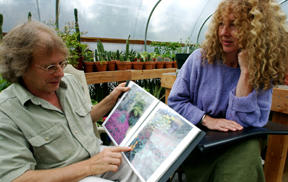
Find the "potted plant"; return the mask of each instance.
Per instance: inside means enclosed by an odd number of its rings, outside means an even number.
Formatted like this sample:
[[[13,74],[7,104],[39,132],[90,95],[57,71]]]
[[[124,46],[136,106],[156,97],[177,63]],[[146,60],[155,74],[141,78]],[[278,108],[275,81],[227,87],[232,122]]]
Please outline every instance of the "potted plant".
[[[130,56],[129,45],[130,34],[129,34],[127,39],[126,42],[125,58],[126,64],[126,68],[128,69],[132,69],[132,64],[130,60]]]
[[[144,69],[153,69],[153,62],[151,60],[151,55],[147,52],[145,51],[141,53],[141,56],[144,61]]]
[[[115,71],[116,69],[116,53],[111,51],[110,50],[107,54],[107,60],[108,66],[107,64],[108,71]]]
[[[119,61],[116,62],[117,69],[120,70],[126,70],[127,69],[127,65],[125,60],[125,56],[121,53],[119,51]]]
[[[159,54],[156,58],[156,67],[157,69],[161,69],[164,68],[164,64],[165,64],[163,60],[163,57],[160,55]]]
[[[126,47],[125,54],[123,54],[119,53],[119,60],[121,60],[116,62],[117,68],[119,70],[123,70],[132,69],[132,63],[130,62],[129,51],[129,43],[130,35],[129,35],[127,40],[126,41]]]
[[[95,58],[96,62],[95,61],[96,70],[99,72],[108,70],[107,69],[107,65],[106,50],[105,52],[104,47],[101,41],[99,39],[97,42],[97,50],[94,50],[96,51],[94,52],[99,54],[95,56],[98,58]]]
[[[83,60],[84,64],[84,72],[93,72],[94,68],[94,61],[93,52],[89,49],[86,47],[83,51],[83,56],[84,60],[83,58],[84,62]]]
[[[164,59],[165,64],[165,68],[172,68],[173,63],[169,57],[167,55]]]
[[[134,58],[134,62],[132,62],[133,68],[133,69],[138,70],[142,70],[143,68],[144,63],[142,58],[141,57],[140,53],[137,53],[137,55],[135,59]]]

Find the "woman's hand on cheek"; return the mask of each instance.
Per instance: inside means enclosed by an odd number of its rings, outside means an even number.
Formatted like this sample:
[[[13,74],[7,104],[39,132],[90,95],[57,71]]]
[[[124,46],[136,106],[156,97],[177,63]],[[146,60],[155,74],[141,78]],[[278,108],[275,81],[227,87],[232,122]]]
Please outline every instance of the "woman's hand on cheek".
[[[241,71],[247,71],[248,73],[248,64],[249,66],[248,54],[247,50],[244,49],[242,50],[238,53],[238,61]]]

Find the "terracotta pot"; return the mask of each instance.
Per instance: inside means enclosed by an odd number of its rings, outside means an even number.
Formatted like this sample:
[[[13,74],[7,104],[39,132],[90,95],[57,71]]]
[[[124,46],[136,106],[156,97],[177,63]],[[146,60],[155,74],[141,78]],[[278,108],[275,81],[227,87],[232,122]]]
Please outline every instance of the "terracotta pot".
[[[126,67],[128,70],[132,69],[132,62],[124,62],[126,63]]]
[[[93,72],[94,62],[84,62],[84,71],[87,72]]]
[[[116,65],[118,70],[127,70],[127,66],[126,62],[122,61],[116,61]]]
[[[138,70],[142,70],[143,68],[144,62],[132,62],[132,65],[133,69]]]
[[[161,69],[164,68],[164,64],[166,63],[162,62],[156,62],[156,67],[157,69]]]
[[[85,71],[85,66],[84,57],[82,56],[80,56],[77,61],[78,63],[76,66],[77,69],[79,70],[83,70],[84,69]]]
[[[116,69],[116,60],[110,60],[112,61],[108,61],[108,71],[115,71]]]
[[[165,63],[165,68],[172,68],[173,62],[167,61]]]
[[[144,69],[153,69],[153,62],[149,61],[147,62],[145,62],[144,65]]]
[[[152,61],[152,69],[155,69],[156,67],[156,62],[154,61]]]
[[[172,67],[175,68],[177,68],[177,62],[175,61],[173,61]]]
[[[108,63],[105,61],[103,62],[95,62],[96,70],[97,72],[106,71],[107,71],[107,67]]]

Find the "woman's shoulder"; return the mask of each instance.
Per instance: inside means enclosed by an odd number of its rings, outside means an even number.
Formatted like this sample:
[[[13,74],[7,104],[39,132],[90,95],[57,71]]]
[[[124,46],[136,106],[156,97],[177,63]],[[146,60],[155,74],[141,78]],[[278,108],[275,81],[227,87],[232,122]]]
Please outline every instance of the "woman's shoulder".
[[[202,59],[202,49],[200,48],[198,49],[197,49],[194,51],[192,53],[187,59],[187,61],[186,61],[189,66],[189,67],[194,66],[199,67],[201,65]]]

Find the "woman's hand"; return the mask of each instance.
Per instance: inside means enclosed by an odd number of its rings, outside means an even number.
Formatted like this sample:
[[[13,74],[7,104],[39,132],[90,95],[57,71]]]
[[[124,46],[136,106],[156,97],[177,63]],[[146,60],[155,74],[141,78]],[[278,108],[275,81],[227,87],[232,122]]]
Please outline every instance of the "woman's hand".
[[[95,175],[102,174],[109,171],[116,172],[119,168],[120,165],[122,161],[122,157],[121,152],[125,152],[133,150],[129,147],[108,147],[106,148],[105,148],[99,153],[93,156],[89,159],[86,161],[88,165],[90,171],[90,175]]]
[[[208,129],[212,130],[225,131],[223,132],[232,131],[242,130],[244,128],[241,125],[234,121],[225,119],[223,118],[213,118],[207,115],[206,115],[202,122],[202,125],[207,127]]]
[[[247,50],[241,50],[238,54],[238,62],[242,73],[243,72],[248,72],[248,67],[249,63],[248,58],[248,54]]]
[[[237,84],[236,91],[236,96],[239,97],[245,97],[249,95],[253,90],[253,88],[251,84],[249,82],[249,72],[248,67],[249,65],[248,54],[247,50],[241,50],[239,54],[238,55],[238,61],[240,68],[241,71],[239,79]]]

